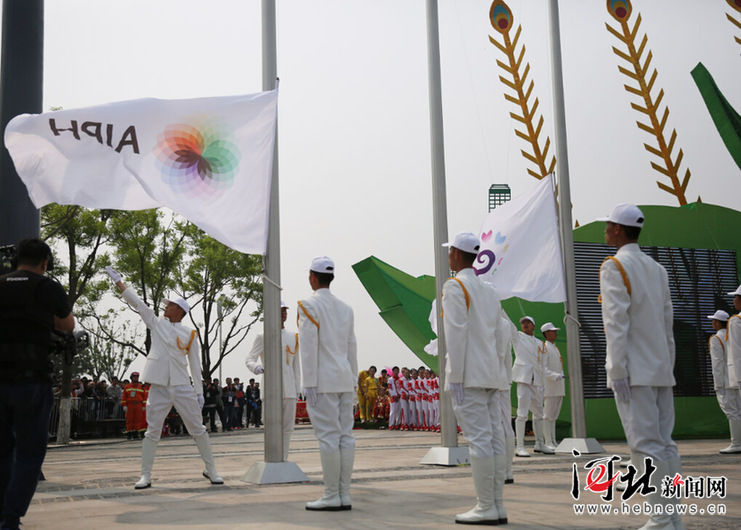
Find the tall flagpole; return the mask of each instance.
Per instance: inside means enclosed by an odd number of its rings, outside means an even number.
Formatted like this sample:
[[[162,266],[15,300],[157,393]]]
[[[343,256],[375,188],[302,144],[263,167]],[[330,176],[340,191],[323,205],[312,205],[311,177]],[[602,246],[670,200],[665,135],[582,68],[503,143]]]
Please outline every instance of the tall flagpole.
[[[244,476],[243,481],[259,484],[302,482],[309,480],[295,463],[283,461],[283,397],[280,289],[280,234],[279,201],[278,135],[277,125],[273,159],[267,248],[264,260],[264,273],[267,278],[263,282],[264,346],[264,364],[263,415],[265,427],[265,460],[252,465]],[[263,75],[262,86],[264,91],[275,90],[277,83],[277,56],[276,11],[275,0],[262,0],[262,35]]]
[[[559,216],[567,297],[565,326],[567,334],[567,358],[570,383],[570,391],[572,434],[573,438],[564,439],[556,450],[560,453],[570,453],[574,448],[582,453],[597,453],[605,451],[594,438],[586,438],[586,428],[579,337],[579,328],[572,221],[565,109],[558,0],[549,0],[553,104],[555,125],[556,163],[556,175],[558,180]]]
[[[437,309],[442,309],[441,295],[443,284],[449,277],[447,250],[441,245],[448,241],[445,172],[440,55],[438,9],[437,0],[427,0],[428,83],[431,144],[435,267]],[[443,391],[441,395],[441,447],[432,447],[420,463],[452,466],[468,462],[468,450],[457,445],[457,427],[449,391]],[[445,388],[445,373],[446,351],[443,322],[438,310],[437,324],[438,348],[438,370],[441,388]]]

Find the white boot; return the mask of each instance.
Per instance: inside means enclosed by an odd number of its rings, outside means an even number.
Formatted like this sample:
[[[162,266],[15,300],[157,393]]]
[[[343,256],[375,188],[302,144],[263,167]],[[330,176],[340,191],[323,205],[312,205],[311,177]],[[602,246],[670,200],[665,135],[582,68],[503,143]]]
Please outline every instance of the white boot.
[[[675,513],[670,517],[675,530],[685,530],[685,526],[681,519],[681,515],[676,512],[676,507],[681,501],[677,498],[672,498],[671,501],[675,507]],[[668,475],[672,477],[676,476],[677,473],[681,474],[681,458],[678,457],[667,459],[668,471]]]
[[[495,466],[494,461],[494,457],[482,458],[478,458],[470,455],[472,473],[477,497],[477,503],[474,508],[465,513],[456,515],[455,522],[462,524],[491,525],[497,525],[499,521],[499,515],[494,500]]]
[[[516,432],[516,445],[515,456],[520,457],[530,457],[531,455],[525,450],[524,443],[524,436],[526,420],[517,418],[515,422]]]
[[[543,420],[543,428],[545,443],[545,447],[555,453],[556,445],[553,433],[553,426],[555,425],[555,421],[547,420]]]
[[[515,451],[515,443],[514,438],[510,437],[505,437],[506,447],[506,469],[505,484],[514,483],[514,477],[512,468]]]
[[[644,499],[652,506],[652,513],[647,523],[638,530],[673,530],[674,526],[669,515],[666,512],[666,505],[670,503],[671,499],[664,498],[661,494],[661,486],[663,478],[669,474],[668,462],[664,461],[652,461],[656,469],[651,477],[650,484],[657,490],[648,496]],[[637,471],[636,477],[642,477],[645,471],[645,454],[633,452],[631,455],[633,463]],[[655,513],[658,511],[662,513]]]
[[[719,453],[724,454],[730,454],[741,453],[741,421],[735,420],[729,420],[729,424],[731,440],[731,444],[726,448],[719,451]]]
[[[158,442],[152,440],[148,437],[145,436],[142,442],[142,475],[135,485],[135,489],[144,489],[151,486],[151,472]]]
[[[556,420],[549,421],[550,425],[550,430],[551,436],[552,446],[554,450],[558,447],[559,443],[557,439],[556,432]]]
[[[306,504],[306,510],[319,511],[338,511],[342,509],[341,500],[339,494],[339,488],[341,469],[341,455],[340,451],[328,452],[320,450],[321,462],[322,466],[325,489],[324,495],[319,499]]]
[[[194,439],[200,454],[205,464],[205,468],[203,472],[203,476],[209,479],[212,484],[224,484],[224,480],[219,474],[216,469],[208,433],[206,432],[193,437]]]
[[[545,420],[533,420],[533,427],[536,440],[535,444],[534,451],[545,454],[554,454],[554,450],[548,447],[546,444],[544,436],[544,427]]]
[[[623,482],[618,480],[615,484],[615,490],[621,492],[626,490],[627,486],[627,482]],[[626,459],[621,459],[619,466],[621,468],[626,468],[631,465],[632,465],[632,461],[630,457]]]
[[[504,507],[503,496],[507,462],[512,460],[506,455],[494,455],[495,470],[494,471],[494,501],[498,514],[498,524],[507,524],[508,522],[507,514]]]
[[[291,434],[293,433],[285,433],[284,431],[283,436],[283,461],[286,462],[288,461],[288,457],[291,439]]]
[[[352,506],[350,494],[351,478],[353,469],[355,448],[354,446],[350,447],[340,447],[341,462],[339,486],[339,492],[342,510],[351,510]]]

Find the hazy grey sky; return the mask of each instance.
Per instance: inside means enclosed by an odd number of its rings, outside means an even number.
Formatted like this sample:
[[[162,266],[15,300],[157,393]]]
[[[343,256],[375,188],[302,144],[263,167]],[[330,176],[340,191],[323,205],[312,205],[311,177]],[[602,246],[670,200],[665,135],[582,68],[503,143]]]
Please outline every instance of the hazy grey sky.
[[[285,299],[292,307],[289,326],[295,326],[295,300],[311,295],[306,273],[311,259],[319,254],[334,257],[339,271],[332,290],[354,307],[361,365],[420,364],[384,323],[350,266],[372,254],[414,275],[434,273],[428,105],[425,2],[421,0],[278,0],[278,70],[281,81],[279,125],[282,281]],[[183,98],[257,92],[261,89],[260,0],[128,0],[46,0],[44,107],[71,108],[142,97]],[[653,139],[634,125],[639,116],[629,105],[636,100],[622,88],[628,79],[618,72],[619,61],[611,46],[621,46],[604,25],[617,25],[600,0],[560,1],[573,218],[584,224],[608,212],[617,201],[677,206],[676,199],[655,186],[663,178],[649,166],[654,159],[642,146]],[[489,0],[439,0],[449,233],[477,231],[487,212],[487,190],[491,183],[508,183],[516,196],[535,184],[519,151],[529,147],[514,134],[513,105],[505,100],[496,60],[503,58],[487,36],[499,37],[488,22]],[[646,34],[658,76],[653,94],[663,87],[670,112],[666,130],[676,129],[684,157],[682,167],[692,171],[687,198],[737,208],[741,202],[741,173],[724,147],[689,72],[701,60],[735,108],[741,112],[741,47],[733,39],[741,33],[725,19],[731,9],[724,1],[644,0],[632,2],[643,21],[638,35]],[[545,125],[542,135],[553,138],[547,0],[509,1],[524,45]],[[226,363],[224,376],[249,376],[243,362],[253,338]]]

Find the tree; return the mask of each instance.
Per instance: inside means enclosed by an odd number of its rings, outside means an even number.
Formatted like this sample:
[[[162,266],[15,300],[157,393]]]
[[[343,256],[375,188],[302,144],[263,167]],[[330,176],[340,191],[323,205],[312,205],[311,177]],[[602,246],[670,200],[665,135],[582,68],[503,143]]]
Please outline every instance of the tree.
[[[204,378],[210,377],[228,355],[240,345],[253,325],[259,320],[262,312],[262,284],[260,280],[262,268],[260,257],[240,253],[227,247],[198,229],[194,229],[188,236],[188,258],[181,284],[183,293],[187,293],[191,305],[203,318],[202,325],[198,325],[191,310],[190,317],[194,325],[198,327]],[[223,343],[218,344],[218,306],[221,302],[221,323],[225,327]]]
[[[151,306],[157,316],[160,312],[159,302],[167,292],[176,286],[181,275],[181,268],[186,247],[185,239],[195,227],[171,214],[166,216],[162,210],[143,210],[145,211],[117,212],[110,221],[111,239],[114,246],[115,268],[121,272],[127,284],[135,289],[145,303]],[[98,322],[105,331],[107,337],[117,344],[132,347],[146,356],[151,348],[151,332],[146,330],[143,346],[118,337],[114,329],[106,328],[99,317]]]
[[[102,249],[107,240],[107,232],[106,225],[111,215],[110,211],[87,210],[78,206],[63,206],[52,204],[43,208],[41,213],[42,237],[50,241],[50,246],[66,250],[67,258],[67,266],[62,265],[58,255],[53,276],[66,286],[69,304],[74,308],[79,299],[92,305],[96,300],[96,291],[88,288],[93,278],[107,258]],[[57,364],[62,366],[62,382],[60,406],[60,421],[57,437],[58,444],[69,444],[70,434],[69,413],[70,407],[71,383],[74,361],[68,362],[63,359],[56,359]],[[76,312],[76,316],[79,321],[84,316]]]
[[[81,358],[80,367],[81,371],[90,375],[95,379],[105,377],[110,381],[114,376],[123,381],[127,370],[136,357],[136,351],[127,344],[122,344],[108,340],[102,333],[90,333],[90,346],[86,356]],[[119,342],[136,341],[137,331],[132,330],[130,322],[124,322],[116,334],[123,339]],[[112,310],[101,319],[107,324],[109,319],[115,316],[115,312]]]

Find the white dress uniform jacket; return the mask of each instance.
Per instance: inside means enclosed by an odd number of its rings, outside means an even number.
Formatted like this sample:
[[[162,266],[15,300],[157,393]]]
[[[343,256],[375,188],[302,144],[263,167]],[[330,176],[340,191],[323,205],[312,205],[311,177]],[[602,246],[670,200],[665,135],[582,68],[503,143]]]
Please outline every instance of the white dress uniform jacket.
[[[296,357],[298,350],[298,335],[283,328],[281,331],[282,354],[281,359],[283,387],[283,399],[296,399],[300,389],[300,364]],[[245,364],[250,371],[254,372],[258,364],[264,368],[264,341],[263,334],[258,334],[255,339],[253,346],[246,359]]]
[[[728,329],[722,329],[710,337],[709,342],[709,348],[714,384],[714,389],[724,388],[732,388],[729,383],[728,370],[728,362],[726,352],[727,347],[725,335]]]
[[[454,279],[450,279],[444,284],[442,301],[445,338],[448,345],[445,382],[447,387],[452,383],[461,383],[466,387],[493,389],[508,388],[507,372],[505,359],[497,346],[497,338],[501,306],[498,294],[493,286],[478,278],[472,268],[467,268],[460,271]],[[464,290],[459,281],[465,286]]]
[[[730,317],[727,326],[726,341],[729,384],[732,387],[737,387],[741,381],[741,316],[737,314]]]
[[[606,364],[608,387],[612,388],[612,381],[628,378],[631,386],[671,387],[675,385],[673,371],[675,360],[675,343],[673,333],[673,309],[668,286],[668,276],[664,267],[642,252],[635,242],[621,247],[615,255],[625,272],[625,278],[616,264],[610,259],[605,260],[600,271],[600,283],[603,319],[607,345]]]
[[[197,395],[203,395],[202,377],[199,340],[195,335],[191,343],[192,330],[180,323],[173,323],[164,317],[157,317],[152,309],[145,304],[130,287],[121,293],[127,303],[137,312],[151,332],[152,343],[150,351],[146,359],[146,363],[141,375],[141,380],[148,383],[165,386],[192,385]],[[190,375],[187,371],[190,366]]]
[[[542,348],[542,342],[536,338],[521,331],[517,331],[512,334],[515,357],[515,361],[512,367],[512,381],[519,383],[530,384],[537,387],[544,387],[544,359],[540,351]]]
[[[299,301],[298,315],[299,337],[301,348],[301,360],[302,382],[304,388],[316,387],[318,393],[329,393],[352,392],[355,387],[358,372],[356,339],[354,332],[354,316],[351,308],[332,294],[329,289],[323,288],[315,291],[310,299]]]
[[[556,397],[565,396],[565,386],[564,379],[558,377],[563,374],[563,368],[561,355],[556,345],[548,341],[543,341],[543,349],[545,349],[545,397]]]

